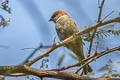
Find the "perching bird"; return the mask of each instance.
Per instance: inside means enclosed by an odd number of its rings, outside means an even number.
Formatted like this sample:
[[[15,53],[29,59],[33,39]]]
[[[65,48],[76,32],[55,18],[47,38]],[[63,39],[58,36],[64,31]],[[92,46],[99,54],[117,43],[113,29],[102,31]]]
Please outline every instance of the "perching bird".
[[[79,31],[75,23],[72,19],[71,17],[70,19],[70,17],[67,13],[62,10],[58,10],[54,12],[49,21],[53,21],[56,25],[56,31],[60,40],[61,41],[73,35],[74,33],[79,32]],[[67,44],[65,44],[65,47],[72,51],[77,57],[80,63],[83,63],[81,62],[84,58],[83,49],[82,40],[80,36],[79,38]],[[92,72],[92,68],[91,67],[87,65],[87,67],[86,65],[83,69],[84,74],[87,74],[88,72]]]

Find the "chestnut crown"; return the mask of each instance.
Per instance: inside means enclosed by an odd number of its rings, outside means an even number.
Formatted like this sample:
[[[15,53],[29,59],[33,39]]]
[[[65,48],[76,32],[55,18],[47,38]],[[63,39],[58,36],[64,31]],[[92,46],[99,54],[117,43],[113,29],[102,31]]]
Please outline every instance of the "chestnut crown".
[[[67,13],[62,10],[59,10],[55,11],[49,20],[50,21],[52,21],[56,23],[61,16],[68,15]]]

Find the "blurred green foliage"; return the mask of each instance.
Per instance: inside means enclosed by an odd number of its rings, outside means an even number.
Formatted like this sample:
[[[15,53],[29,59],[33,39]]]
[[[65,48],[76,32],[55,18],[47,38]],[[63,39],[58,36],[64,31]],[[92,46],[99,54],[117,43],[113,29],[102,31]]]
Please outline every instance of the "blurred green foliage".
[[[120,62],[112,62],[110,59],[107,64],[100,68],[99,71],[104,73],[101,77],[107,78],[111,78],[116,77],[120,78],[120,72],[114,67],[116,67],[120,66]]]
[[[0,8],[3,10],[9,12],[7,13],[11,13],[11,8],[8,7],[8,5],[9,1],[7,0],[3,1],[1,1],[0,4]],[[0,14],[0,28],[1,26],[5,27],[9,24],[7,23],[10,22],[10,18],[9,17],[6,21],[5,19],[2,15],[4,14]]]

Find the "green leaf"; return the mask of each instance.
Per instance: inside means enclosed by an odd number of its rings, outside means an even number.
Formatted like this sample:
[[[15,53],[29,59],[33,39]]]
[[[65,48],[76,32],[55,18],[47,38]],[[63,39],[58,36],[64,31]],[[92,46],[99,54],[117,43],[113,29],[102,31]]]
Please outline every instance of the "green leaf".
[[[106,78],[110,78],[111,74],[111,72],[109,72],[104,74],[100,77]]]
[[[115,73],[111,75],[114,77],[120,77],[120,73]]]
[[[58,60],[58,66],[60,66],[63,61],[65,57],[65,54],[64,54],[60,55],[60,56]]]

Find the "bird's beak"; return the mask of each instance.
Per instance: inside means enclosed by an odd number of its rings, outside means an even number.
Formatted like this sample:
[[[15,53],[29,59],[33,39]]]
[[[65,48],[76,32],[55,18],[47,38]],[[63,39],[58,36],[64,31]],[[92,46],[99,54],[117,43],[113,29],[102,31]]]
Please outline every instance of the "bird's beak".
[[[51,19],[50,17],[49,21],[53,21],[52,17]]]

